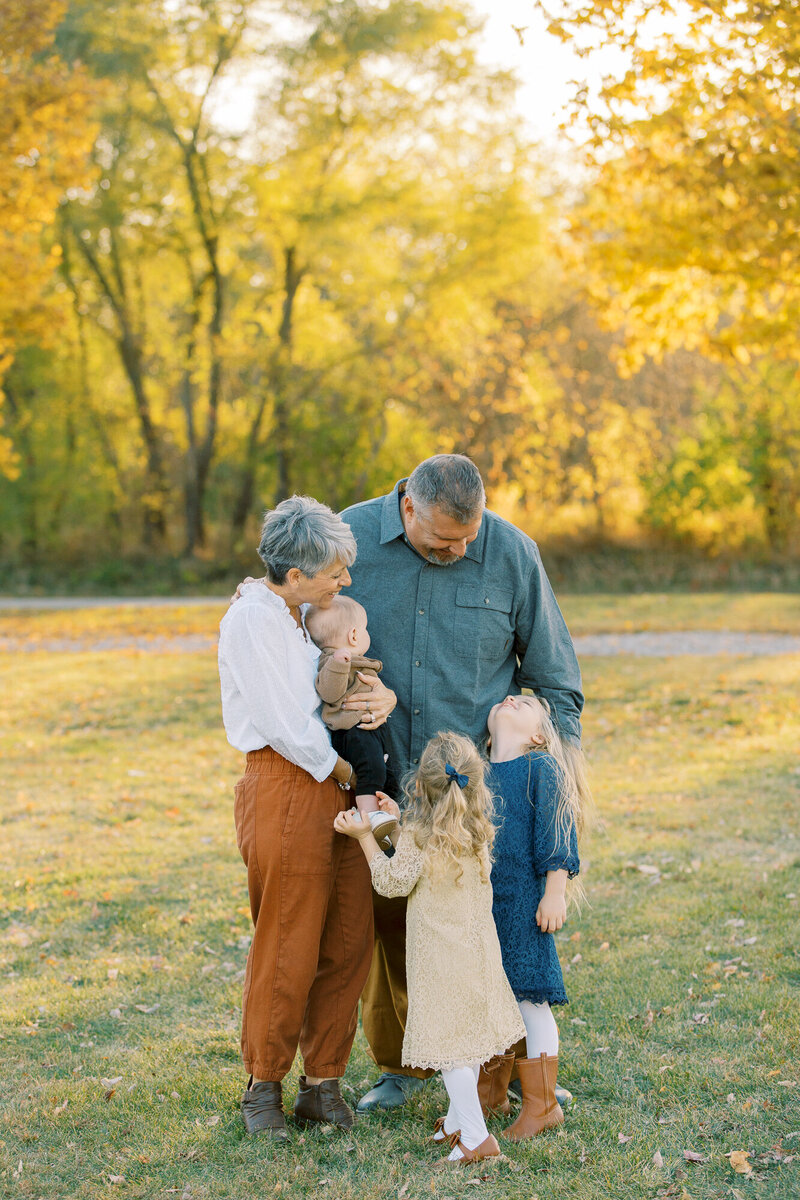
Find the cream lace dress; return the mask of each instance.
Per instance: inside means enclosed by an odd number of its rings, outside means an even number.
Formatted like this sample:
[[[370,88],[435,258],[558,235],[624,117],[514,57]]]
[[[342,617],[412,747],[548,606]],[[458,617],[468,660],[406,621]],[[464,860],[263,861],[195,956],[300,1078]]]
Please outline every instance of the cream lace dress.
[[[406,957],[409,1005],[402,1050],[402,1063],[407,1066],[445,1070],[484,1062],[514,1045],[526,1033],[520,1011],[503,970],[500,947],[492,915],[492,884],[481,880],[479,860],[473,856],[462,858],[463,874],[458,882],[455,867],[443,875],[432,870],[410,833],[401,832],[394,857],[378,854],[370,862],[374,889],[387,898],[408,895]]]

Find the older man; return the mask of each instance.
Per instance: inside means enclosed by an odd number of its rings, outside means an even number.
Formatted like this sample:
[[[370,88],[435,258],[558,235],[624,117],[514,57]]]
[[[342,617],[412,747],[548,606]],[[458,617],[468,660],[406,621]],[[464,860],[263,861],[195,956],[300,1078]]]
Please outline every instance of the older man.
[[[367,608],[374,647],[383,661],[383,678],[399,699],[387,730],[393,766],[398,775],[416,764],[428,739],[440,730],[452,729],[478,740],[484,734],[489,707],[501,697],[528,688],[547,700],[562,732],[578,741],[583,700],[580,673],[572,643],[543,567],[536,544],[517,528],[485,508],[485,493],[480,474],[470,459],[460,455],[437,455],[424,461],[387,495],[350,507],[342,515],[356,537],[358,550],[349,593]],[[407,1003],[405,976],[405,901],[374,897],[375,953],[363,998],[363,1026],[373,1055],[383,1074],[359,1104],[359,1111],[399,1106],[429,1072],[401,1066],[401,1051]]]

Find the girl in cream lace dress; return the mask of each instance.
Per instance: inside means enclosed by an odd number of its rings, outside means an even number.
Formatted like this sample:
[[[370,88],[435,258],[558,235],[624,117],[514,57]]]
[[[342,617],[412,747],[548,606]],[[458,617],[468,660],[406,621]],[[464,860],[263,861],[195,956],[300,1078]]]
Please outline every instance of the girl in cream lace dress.
[[[379,849],[369,827],[354,810],[337,815],[336,831],[358,839],[369,863],[375,890],[387,897],[408,895],[407,940],[408,1012],[402,1054],[403,1065],[441,1070],[450,1101],[448,1115],[437,1123],[439,1139],[450,1138],[452,1150],[448,1162],[467,1162],[500,1154],[496,1140],[488,1134],[478,1097],[477,1082],[480,1064],[514,1044],[526,1031],[505,973],[492,913],[491,848],[494,836],[491,795],[484,781],[486,766],[471,740],[446,732],[431,740],[423,753],[400,830],[392,836],[397,850],[391,859]],[[401,813],[394,801],[381,796],[381,808],[399,818]]]

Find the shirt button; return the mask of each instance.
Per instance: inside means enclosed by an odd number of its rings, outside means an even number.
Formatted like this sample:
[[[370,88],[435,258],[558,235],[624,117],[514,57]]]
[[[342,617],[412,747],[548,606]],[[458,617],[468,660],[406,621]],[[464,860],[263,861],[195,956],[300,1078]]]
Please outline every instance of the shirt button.
[[[418,611],[419,615],[424,615],[425,610],[423,609],[419,609]]]
[[[412,761],[414,764],[418,764],[419,760],[418,758],[413,758]]]
[[[419,715],[421,710],[418,708],[413,709],[414,715]]]
[[[489,597],[485,597],[485,604],[489,604],[490,603],[490,599]]]
[[[420,667],[421,665],[421,660],[415,660],[415,665],[416,667]]]

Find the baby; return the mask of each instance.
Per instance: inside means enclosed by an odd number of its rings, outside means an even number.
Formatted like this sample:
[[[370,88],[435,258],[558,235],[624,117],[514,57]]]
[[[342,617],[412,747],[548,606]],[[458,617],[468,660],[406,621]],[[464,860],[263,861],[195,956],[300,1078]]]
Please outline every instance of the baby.
[[[306,628],[321,652],[315,686],[323,702],[322,717],[331,734],[332,745],[339,755],[351,764],[357,778],[356,804],[359,811],[367,815],[377,841],[386,838],[398,825],[395,817],[379,809],[376,793],[392,786],[388,781],[385,724],[374,730],[357,728],[363,716],[359,711],[342,708],[342,702],[354,695],[363,695],[367,704],[372,689],[358,678],[358,673],[376,677],[382,668],[382,661],[365,657],[370,645],[366,611],[356,600],[337,594],[327,608],[312,606],[305,613]]]

